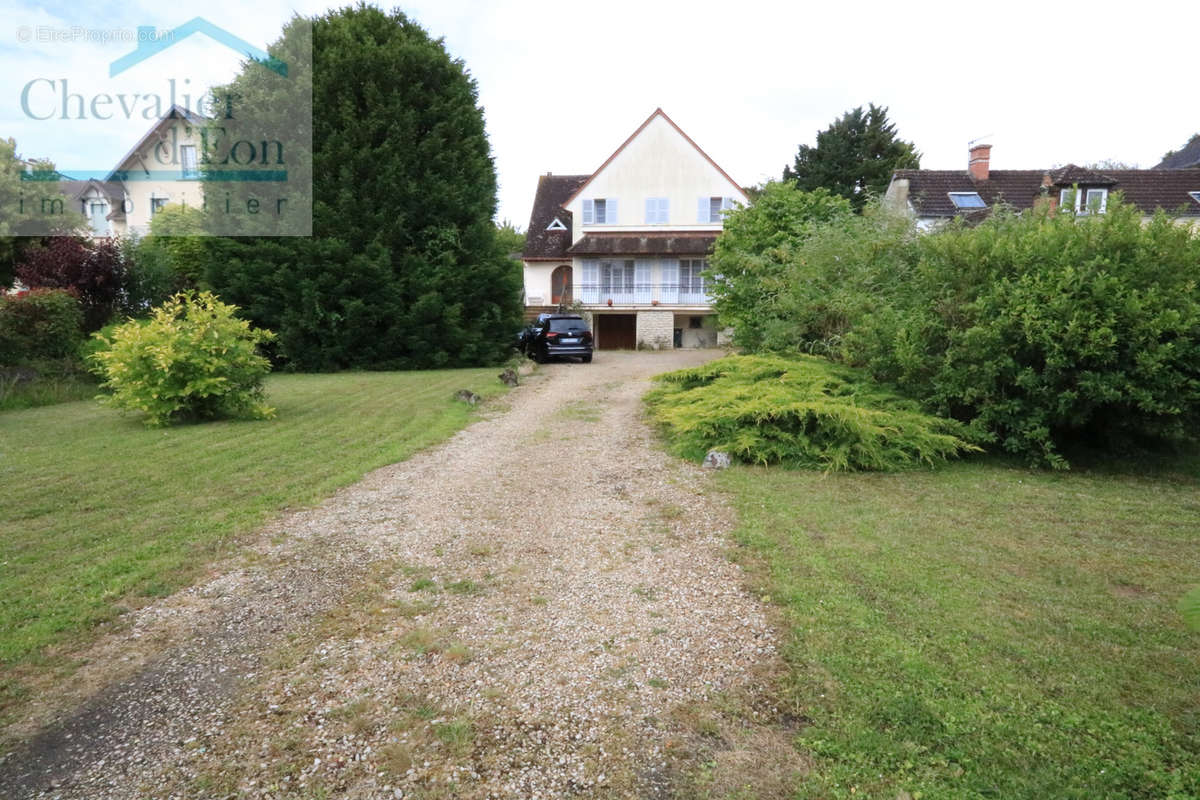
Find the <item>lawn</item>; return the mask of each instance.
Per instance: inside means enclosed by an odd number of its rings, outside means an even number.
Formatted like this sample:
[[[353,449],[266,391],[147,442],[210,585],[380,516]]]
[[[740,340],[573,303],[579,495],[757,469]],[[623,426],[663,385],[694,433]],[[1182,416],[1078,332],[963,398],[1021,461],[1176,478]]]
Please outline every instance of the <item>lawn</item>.
[[[1182,593],[1200,581],[1200,459],[1126,471],[1037,472],[990,460],[972,460],[935,471],[835,475],[736,466],[719,476],[740,514],[739,548],[757,582],[782,607],[788,678],[783,689],[802,721],[795,745],[814,758],[814,768],[797,789],[797,798],[1200,798],[1200,634],[1186,630],[1175,607]]]
[[[487,397],[503,390],[494,369],[272,376],[267,382],[267,399],[279,412],[272,421],[208,423],[156,430],[89,401],[0,413],[0,665],[36,663],[59,645],[74,645],[97,625],[150,597],[165,595],[191,582],[211,561],[236,546],[238,538],[285,507],[312,504],[374,468],[406,458],[415,451],[446,438],[469,421],[470,410],[451,396],[462,387]]]

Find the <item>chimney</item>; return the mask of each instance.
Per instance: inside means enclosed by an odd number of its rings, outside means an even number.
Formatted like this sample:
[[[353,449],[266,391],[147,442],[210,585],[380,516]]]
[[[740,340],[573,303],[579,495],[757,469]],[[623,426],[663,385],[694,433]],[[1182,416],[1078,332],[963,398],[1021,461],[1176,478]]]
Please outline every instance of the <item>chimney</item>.
[[[987,144],[979,144],[971,147],[969,153],[968,172],[973,181],[987,181],[989,177],[990,153],[993,145]]]

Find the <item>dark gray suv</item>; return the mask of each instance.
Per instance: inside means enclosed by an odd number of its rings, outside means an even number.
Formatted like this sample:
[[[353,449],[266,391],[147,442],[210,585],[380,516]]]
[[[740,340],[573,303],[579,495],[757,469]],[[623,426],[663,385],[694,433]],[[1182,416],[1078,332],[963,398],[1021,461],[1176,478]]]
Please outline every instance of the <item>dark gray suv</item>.
[[[524,332],[521,345],[526,355],[540,363],[556,357],[579,357],[584,364],[591,362],[593,351],[593,337],[586,321],[580,315],[564,314],[541,314],[535,322]]]

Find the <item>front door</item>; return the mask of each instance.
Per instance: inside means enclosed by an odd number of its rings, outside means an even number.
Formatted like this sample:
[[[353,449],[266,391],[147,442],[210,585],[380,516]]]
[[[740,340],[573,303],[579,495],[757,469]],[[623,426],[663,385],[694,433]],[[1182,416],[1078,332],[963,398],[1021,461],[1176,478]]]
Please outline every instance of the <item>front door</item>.
[[[570,305],[573,301],[572,266],[563,265],[556,268],[553,272],[551,278],[551,305]]]

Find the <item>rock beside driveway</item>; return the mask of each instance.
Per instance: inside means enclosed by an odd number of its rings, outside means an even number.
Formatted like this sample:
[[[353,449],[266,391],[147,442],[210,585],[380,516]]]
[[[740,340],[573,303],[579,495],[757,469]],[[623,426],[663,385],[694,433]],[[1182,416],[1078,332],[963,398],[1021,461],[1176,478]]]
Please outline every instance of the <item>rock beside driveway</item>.
[[[725,469],[731,466],[732,462],[731,457],[726,453],[715,449],[708,451],[702,463],[702,467],[708,469]]]

